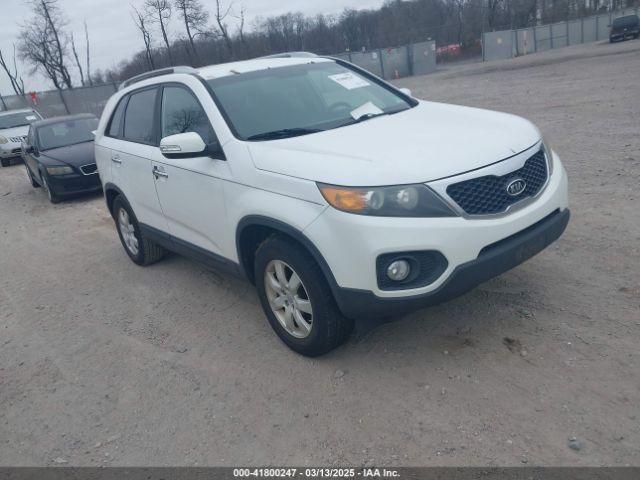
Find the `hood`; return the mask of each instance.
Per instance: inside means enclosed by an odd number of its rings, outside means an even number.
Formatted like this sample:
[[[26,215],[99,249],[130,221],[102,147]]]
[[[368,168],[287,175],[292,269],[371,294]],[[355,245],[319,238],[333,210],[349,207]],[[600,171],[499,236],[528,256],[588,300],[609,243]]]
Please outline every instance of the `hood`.
[[[525,119],[508,114],[473,108],[421,101],[417,107],[400,113],[376,118],[354,125],[309,135],[280,140],[249,143],[249,149],[257,169],[325,183],[347,186],[372,186],[417,183],[435,180],[473,170],[502,160],[528,149],[540,140],[540,133],[534,125]]]
[[[8,140],[13,137],[26,137],[28,133],[29,129],[29,125],[23,126],[5,129],[0,129],[0,136],[4,136]],[[11,143],[15,143],[19,144],[21,142],[9,142]]]
[[[92,141],[78,144],[61,147],[40,152],[45,156],[62,163],[72,166],[78,167],[89,164],[95,163],[94,142]]]

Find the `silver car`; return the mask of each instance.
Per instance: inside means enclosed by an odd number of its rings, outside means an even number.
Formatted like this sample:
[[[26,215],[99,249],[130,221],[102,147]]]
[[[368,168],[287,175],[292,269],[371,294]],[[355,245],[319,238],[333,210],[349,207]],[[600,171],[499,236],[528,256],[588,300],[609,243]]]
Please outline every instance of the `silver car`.
[[[21,157],[21,143],[27,134],[31,123],[42,119],[41,115],[36,111],[32,109],[21,109],[0,112],[0,160],[2,167],[8,167],[11,163],[12,159]]]

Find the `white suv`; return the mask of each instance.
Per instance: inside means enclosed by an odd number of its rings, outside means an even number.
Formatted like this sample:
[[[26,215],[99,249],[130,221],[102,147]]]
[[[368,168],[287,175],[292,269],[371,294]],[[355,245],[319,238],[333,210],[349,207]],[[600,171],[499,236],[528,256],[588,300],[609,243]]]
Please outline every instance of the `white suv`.
[[[356,318],[390,316],[450,299],[532,257],[561,236],[569,221],[567,177],[562,164],[529,121],[508,114],[422,101],[357,67],[341,60],[300,55],[289,58],[266,58],[196,69],[180,67],[151,72],[131,79],[108,102],[96,133],[96,157],[108,206],[127,254],[139,266],[154,263],[168,249],[244,276],[256,285],[264,311],[277,334],[291,349],[308,356],[322,355],[347,340]]]

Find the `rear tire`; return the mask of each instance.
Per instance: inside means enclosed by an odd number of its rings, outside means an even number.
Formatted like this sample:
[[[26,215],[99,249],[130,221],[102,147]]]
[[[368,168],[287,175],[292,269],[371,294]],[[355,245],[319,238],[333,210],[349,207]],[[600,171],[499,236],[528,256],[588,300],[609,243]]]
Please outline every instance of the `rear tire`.
[[[165,254],[165,250],[160,246],[142,235],[137,218],[130,207],[120,195],[114,200],[113,207],[113,214],[119,236],[123,246],[126,252],[133,262],[141,266],[146,266],[157,262],[162,259]]]
[[[263,242],[257,250],[255,256],[255,275],[257,291],[264,311],[272,327],[283,342],[290,348],[301,355],[312,357],[323,355],[343,344],[349,338],[354,326],[353,320],[347,318],[340,312],[324,274],[314,258],[300,245],[284,236],[275,235]]]

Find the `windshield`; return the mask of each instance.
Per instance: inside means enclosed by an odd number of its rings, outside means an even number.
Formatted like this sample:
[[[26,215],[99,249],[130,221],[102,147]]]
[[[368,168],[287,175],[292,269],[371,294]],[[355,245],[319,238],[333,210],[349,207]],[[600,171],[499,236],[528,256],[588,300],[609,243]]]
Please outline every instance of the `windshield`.
[[[633,27],[637,22],[638,24],[637,18],[639,17],[633,16],[628,16],[624,17],[620,17],[614,20],[613,25],[613,29]]]
[[[411,104],[400,95],[362,75],[335,62],[323,62],[277,68],[235,75],[209,81],[218,102],[236,135],[243,140],[266,140],[306,134],[336,128],[379,115],[396,113],[411,108]]]
[[[9,114],[0,116],[0,129],[5,129],[14,128],[22,126],[26,126],[30,124],[35,121],[42,119],[36,112],[21,112],[19,113]]]
[[[98,121],[95,117],[93,118],[85,118],[63,121],[56,123],[45,125],[38,128],[37,132],[40,148],[42,150],[47,150],[85,142],[94,141],[93,131],[97,129]]]

